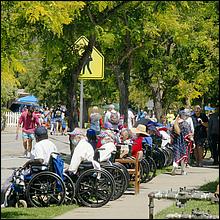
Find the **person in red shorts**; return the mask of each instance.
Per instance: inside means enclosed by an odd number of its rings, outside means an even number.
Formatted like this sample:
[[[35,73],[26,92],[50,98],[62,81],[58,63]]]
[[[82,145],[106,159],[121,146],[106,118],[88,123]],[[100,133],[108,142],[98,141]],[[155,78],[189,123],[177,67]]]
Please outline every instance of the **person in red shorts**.
[[[138,128],[131,128],[131,132],[135,134],[136,134],[136,138],[134,140],[132,145],[132,149],[131,153],[133,157],[136,157],[138,151],[142,151],[142,144],[144,137],[149,136],[150,136],[146,131],[146,126],[141,124],[140,124],[136,127]]]
[[[19,119],[17,128],[16,133],[16,139],[18,139],[18,134],[20,126],[22,125],[22,135],[24,150],[25,150],[24,155],[30,158],[32,146],[32,142],[34,139],[35,138],[34,135],[35,128],[38,126],[40,126],[39,119],[34,113],[34,107],[32,106],[28,106],[27,109],[27,111],[22,112],[22,113]]]

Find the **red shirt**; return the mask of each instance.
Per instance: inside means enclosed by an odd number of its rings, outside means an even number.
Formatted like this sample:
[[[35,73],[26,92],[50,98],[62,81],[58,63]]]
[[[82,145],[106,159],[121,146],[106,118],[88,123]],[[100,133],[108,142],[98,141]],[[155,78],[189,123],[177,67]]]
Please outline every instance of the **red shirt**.
[[[40,125],[38,117],[34,114],[32,112],[32,116],[30,116],[28,115],[28,111],[26,111],[22,113],[20,117],[18,122],[20,126],[22,123],[22,131],[26,133],[34,133],[35,128]]]
[[[144,137],[140,136],[138,138],[134,140],[132,147],[132,152],[131,152],[133,157],[136,157],[137,156],[137,152],[140,151],[142,151],[142,144],[143,138]]]

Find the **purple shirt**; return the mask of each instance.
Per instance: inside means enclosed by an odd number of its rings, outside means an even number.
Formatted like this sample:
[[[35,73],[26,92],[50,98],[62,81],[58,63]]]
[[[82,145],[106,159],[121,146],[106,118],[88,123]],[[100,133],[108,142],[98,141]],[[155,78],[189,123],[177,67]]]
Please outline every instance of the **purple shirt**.
[[[18,122],[20,126],[22,123],[22,131],[26,133],[33,134],[35,130],[37,124],[38,127],[40,125],[38,117],[33,113],[32,112],[32,116],[30,116],[28,115],[28,111],[26,111],[22,113],[20,117]]]

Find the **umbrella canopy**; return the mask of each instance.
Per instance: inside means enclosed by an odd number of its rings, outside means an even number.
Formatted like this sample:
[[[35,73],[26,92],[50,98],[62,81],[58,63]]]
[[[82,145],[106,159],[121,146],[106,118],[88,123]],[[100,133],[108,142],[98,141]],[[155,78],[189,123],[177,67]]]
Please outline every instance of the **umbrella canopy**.
[[[32,103],[37,103],[38,101],[38,100],[35,96],[31,95],[29,96],[27,96],[19,98],[15,101],[19,102]]]
[[[204,110],[205,108],[205,111],[211,111],[216,109],[214,108],[209,106],[205,106]]]

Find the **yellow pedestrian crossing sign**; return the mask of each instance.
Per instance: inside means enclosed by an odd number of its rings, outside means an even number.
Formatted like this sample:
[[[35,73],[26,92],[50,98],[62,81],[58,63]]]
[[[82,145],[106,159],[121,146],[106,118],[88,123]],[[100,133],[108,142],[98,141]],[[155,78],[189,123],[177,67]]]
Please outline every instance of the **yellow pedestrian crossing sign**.
[[[104,77],[104,56],[97,50],[94,46],[91,54],[82,69],[79,76],[79,79],[103,79]],[[75,43],[75,47],[78,51],[81,56],[84,51],[84,47],[87,46],[89,41],[85,36],[82,36],[78,38]]]

